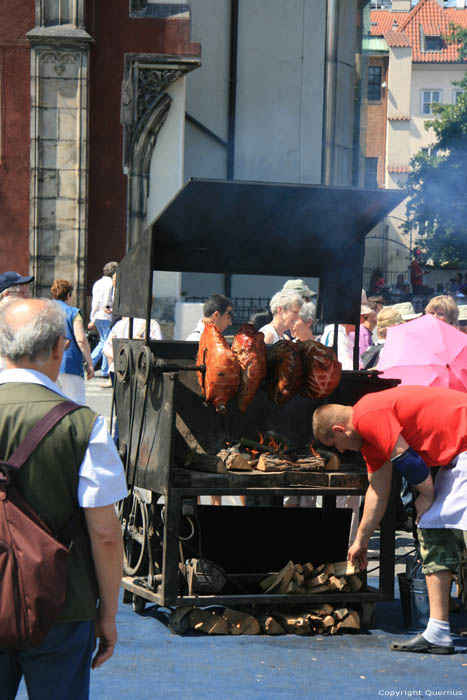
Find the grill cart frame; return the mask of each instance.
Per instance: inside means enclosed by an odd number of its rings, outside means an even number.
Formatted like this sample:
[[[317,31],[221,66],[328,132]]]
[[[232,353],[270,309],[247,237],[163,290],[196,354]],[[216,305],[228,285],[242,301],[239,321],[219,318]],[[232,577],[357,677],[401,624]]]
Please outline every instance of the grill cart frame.
[[[345,458],[341,470],[335,474],[281,473],[210,474],[184,468],[183,456],[194,447],[214,455],[228,439],[244,437],[255,440],[258,431],[276,430],[301,447],[311,439],[311,413],[321,402],[296,396],[284,406],[275,406],[260,389],[245,414],[241,414],[233,401],[228,405],[228,417],[217,414],[212,407],[204,407],[195,369],[197,343],[148,340],[154,271],[207,272],[320,278],[318,313],[331,323],[356,323],[358,335],[365,235],[405,197],[403,192],[340,187],[192,180],[183,188],[120,263],[114,302],[114,314],[147,319],[145,340],[114,340],[115,374],[114,398],[119,432],[119,447],[125,466],[131,496],[120,507],[125,536],[126,574],[122,581],[127,603],[132,598],[135,609],[141,609],[147,601],[166,607],[225,605],[272,605],[311,604],[329,600],[364,603],[394,597],[394,503],[392,498],[380,528],[381,564],[379,590],[314,594],[260,594],[256,583],[289,560],[287,545],[294,543],[296,562],[345,559],[349,512],[335,509],[337,495],[364,495],[368,481],[361,462]],[[198,506],[199,495],[322,495],[323,509]],[[228,573],[226,593],[188,595],[178,564],[187,556],[203,556],[222,565]],[[398,382],[381,379],[372,372],[344,372],[339,386],[326,401],[354,404],[364,394],[393,386]],[[270,529],[279,521],[278,546],[267,552],[268,536],[256,526],[264,521]],[[230,540],[229,552],[222,546],[234,522],[239,537]],[[255,569],[253,551],[261,562],[260,570]],[[293,534],[306,528],[300,542]]]

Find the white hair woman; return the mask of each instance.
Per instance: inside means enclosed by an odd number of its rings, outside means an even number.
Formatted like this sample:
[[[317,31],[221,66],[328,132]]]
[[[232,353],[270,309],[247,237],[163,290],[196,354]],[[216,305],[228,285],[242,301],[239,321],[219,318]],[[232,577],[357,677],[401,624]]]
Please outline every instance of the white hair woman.
[[[272,344],[281,340],[285,331],[291,329],[294,323],[298,318],[300,309],[303,304],[303,300],[301,296],[293,292],[278,291],[272,298],[270,303],[270,307],[273,318],[271,322],[259,329],[264,335],[266,344]]]
[[[316,313],[316,305],[312,302],[306,302],[301,306],[298,319],[294,323],[292,327],[292,335],[297,339],[303,341],[314,339],[313,330],[313,323]]]

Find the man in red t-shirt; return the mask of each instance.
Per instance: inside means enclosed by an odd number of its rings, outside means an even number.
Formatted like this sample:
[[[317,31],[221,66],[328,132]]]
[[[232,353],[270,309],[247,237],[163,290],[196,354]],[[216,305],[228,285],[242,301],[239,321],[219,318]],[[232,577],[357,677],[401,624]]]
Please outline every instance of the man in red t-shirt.
[[[313,429],[315,437],[328,446],[333,446],[342,452],[346,450],[361,451],[369,471],[369,486],[366,494],[363,516],[354,542],[349,550],[348,557],[362,569],[367,568],[367,551],[369,539],[383,517],[389,497],[393,463],[421,493],[416,501],[418,530],[430,604],[430,618],[426,631],[405,643],[393,643],[391,649],[398,651],[447,654],[455,652],[449,626],[449,596],[453,573],[456,573],[463,548],[467,545],[467,394],[449,389],[417,386],[405,386],[366,395],[352,407],[326,403],[316,410],[313,417]],[[431,478],[428,467],[442,466],[436,481],[434,500],[431,494]]]

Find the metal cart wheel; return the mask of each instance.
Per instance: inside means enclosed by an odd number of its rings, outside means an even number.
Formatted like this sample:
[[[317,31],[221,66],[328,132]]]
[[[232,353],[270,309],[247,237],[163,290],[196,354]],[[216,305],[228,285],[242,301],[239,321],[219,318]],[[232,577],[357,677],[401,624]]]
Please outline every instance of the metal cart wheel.
[[[182,635],[186,633],[190,628],[190,618],[189,614],[193,608],[191,607],[181,607],[174,610],[171,614],[168,619],[168,626],[171,632],[178,635]]]
[[[131,497],[131,508],[126,505],[122,508],[121,518],[124,542],[124,571],[126,575],[131,576],[143,573],[143,570],[147,565],[148,512],[146,503],[142,499],[138,492],[134,492]]]
[[[133,594],[132,608],[135,613],[139,613],[143,611],[145,607],[146,603],[146,599],[143,598],[135,594]]]

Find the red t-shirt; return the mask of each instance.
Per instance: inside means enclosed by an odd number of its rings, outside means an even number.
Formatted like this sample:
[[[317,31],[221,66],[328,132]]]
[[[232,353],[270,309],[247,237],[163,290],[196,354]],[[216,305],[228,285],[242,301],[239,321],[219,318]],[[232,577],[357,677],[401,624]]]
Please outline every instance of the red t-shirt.
[[[420,455],[428,466],[446,465],[456,456],[467,449],[467,393],[444,388],[416,386],[402,386],[366,395],[353,406],[353,426],[363,440],[361,450],[369,472],[375,472],[389,460],[399,435]]]

